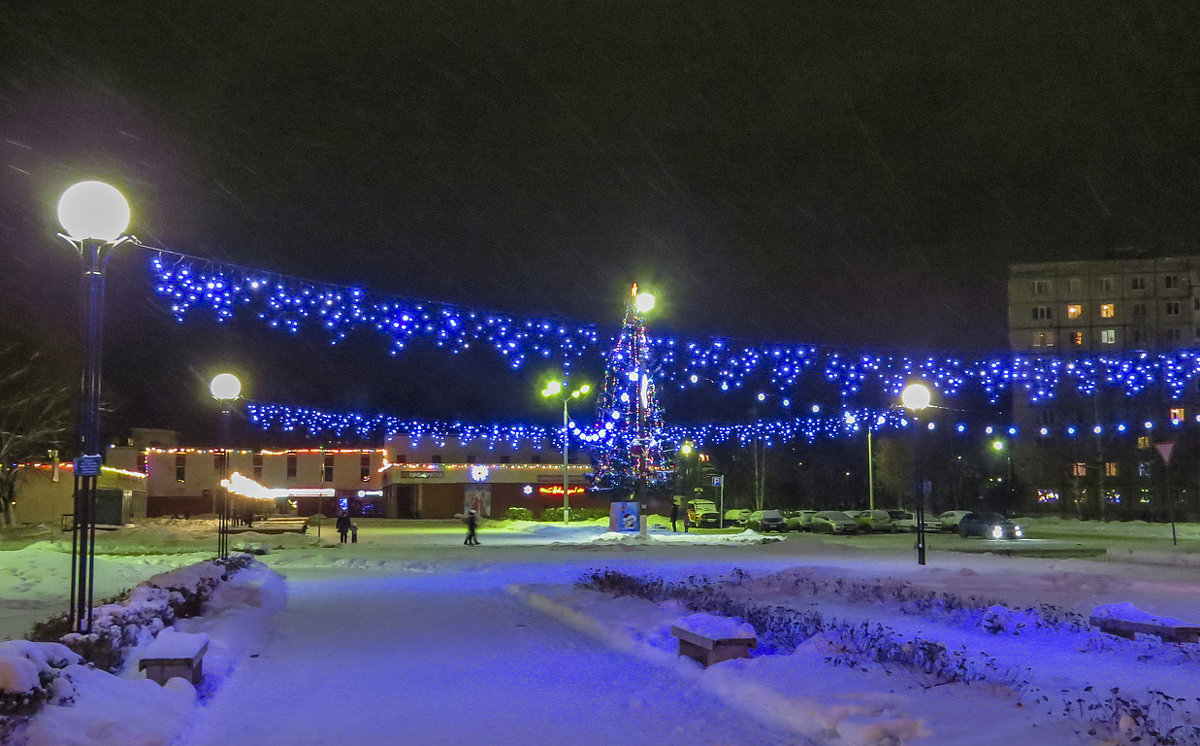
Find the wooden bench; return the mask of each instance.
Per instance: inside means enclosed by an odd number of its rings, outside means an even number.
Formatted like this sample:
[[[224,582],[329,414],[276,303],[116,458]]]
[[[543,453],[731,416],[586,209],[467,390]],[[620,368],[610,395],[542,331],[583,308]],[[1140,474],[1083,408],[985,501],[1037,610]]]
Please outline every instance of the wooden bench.
[[[753,637],[724,638],[715,639],[672,624],[671,634],[679,640],[678,654],[693,658],[706,667],[725,660],[750,657],[750,649],[756,647],[757,639]]]
[[[251,532],[266,534],[299,533],[306,533],[308,525],[306,517],[274,517],[254,522],[252,526],[229,526],[225,531],[229,534],[237,534]]]
[[[199,686],[203,679],[203,657],[208,647],[207,635],[194,635],[177,633],[169,636],[170,642],[159,645],[160,640],[157,638],[149,644],[139,662],[139,671],[145,671],[147,678],[163,686],[171,678],[178,677],[190,681],[194,686]]]
[[[1132,621],[1118,618],[1090,616],[1089,620],[1090,624],[1097,627],[1103,632],[1131,640],[1135,639],[1135,633],[1151,634],[1160,637],[1163,642],[1188,643],[1200,643],[1200,627],[1180,625],[1168,625],[1146,622]]]

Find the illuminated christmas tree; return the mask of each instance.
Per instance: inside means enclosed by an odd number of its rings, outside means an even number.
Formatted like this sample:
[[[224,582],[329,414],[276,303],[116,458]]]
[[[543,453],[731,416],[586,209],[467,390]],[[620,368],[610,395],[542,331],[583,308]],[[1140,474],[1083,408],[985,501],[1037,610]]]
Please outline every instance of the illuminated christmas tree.
[[[653,488],[667,484],[671,475],[670,450],[662,442],[664,417],[652,371],[652,356],[643,316],[654,306],[653,295],[639,292],[634,283],[620,334],[607,359],[605,376],[597,410],[596,434],[601,437],[592,445],[597,488],[613,490],[613,499],[624,499],[642,486]]]

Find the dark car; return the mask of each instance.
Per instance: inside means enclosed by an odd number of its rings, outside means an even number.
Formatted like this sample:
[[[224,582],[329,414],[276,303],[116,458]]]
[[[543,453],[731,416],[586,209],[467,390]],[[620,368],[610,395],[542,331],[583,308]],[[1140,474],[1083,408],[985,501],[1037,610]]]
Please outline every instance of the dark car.
[[[958,524],[958,532],[961,537],[977,536],[992,539],[1018,539],[1023,537],[1023,532],[1020,526],[996,513],[972,512],[962,516]]]
[[[747,527],[753,530],[764,532],[774,531],[781,532],[785,532],[788,530],[785,520],[778,510],[769,510],[754,511],[750,516],[746,523]]]

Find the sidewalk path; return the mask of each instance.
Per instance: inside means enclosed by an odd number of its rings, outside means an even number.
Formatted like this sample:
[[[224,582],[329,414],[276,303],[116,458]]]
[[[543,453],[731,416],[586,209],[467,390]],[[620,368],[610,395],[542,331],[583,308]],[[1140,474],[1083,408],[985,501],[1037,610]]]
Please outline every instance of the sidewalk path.
[[[289,579],[289,608],[277,615],[259,657],[245,660],[201,711],[186,746],[345,744],[487,744],[521,746],[537,744],[654,744],[804,744],[795,736],[771,731],[731,710],[711,696],[653,666],[612,651],[537,612],[504,592],[504,571],[473,573],[435,565],[432,572],[327,571]]]

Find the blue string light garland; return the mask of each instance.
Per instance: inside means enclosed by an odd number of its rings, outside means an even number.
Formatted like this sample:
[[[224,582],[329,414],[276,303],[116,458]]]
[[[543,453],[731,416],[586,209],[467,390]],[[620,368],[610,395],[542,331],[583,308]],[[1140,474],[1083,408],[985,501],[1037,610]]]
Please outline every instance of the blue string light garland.
[[[938,400],[984,400],[993,406],[1020,394],[1030,405],[1048,405],[1063,394],[1088,397],[1112,391],[1131,398],[1160,391],[1175,402],[1194,389],[1200,372],[1200,350],[1067,357],[1007,354],[977,360],[957,356],[860,353],[838,348],[792,343],[746,343],[723,338],[689,339],[652,335],[657,379],[684,389],[712,386],[719,391],[769,391],[786,408],[804,387],[825,389],[822,399],[836,398],[839,408],[882,406],[895,400],[906,383],[922,378],[936,390]],[[585,356],[599,359],[612,347],[616,334],[602,334],[596,326],[523,317],[455,305],[368,293],[362,289],[308,281],[159,251],[150,259],[158,296],[167,302],[177,321],[207,311],[220,323],[248,315],[291,333],[320,329],[334,345],[355,329],[370,329],[382,336],[394,356],[418,341],[458,354],[473,349],[492,350],[516,370],[535,360],[553,360],[566,369]]]

